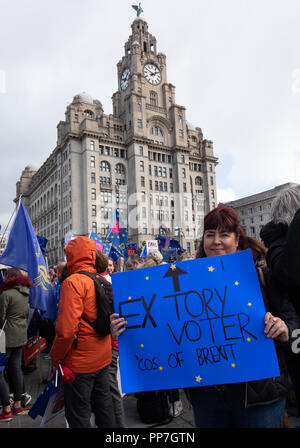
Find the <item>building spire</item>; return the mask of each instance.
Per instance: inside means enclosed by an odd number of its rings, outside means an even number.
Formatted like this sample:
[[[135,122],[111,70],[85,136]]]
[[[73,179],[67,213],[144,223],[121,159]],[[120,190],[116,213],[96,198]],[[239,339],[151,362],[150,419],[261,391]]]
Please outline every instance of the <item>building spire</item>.
[[[142,8],[141,7],[141,2],[139,2],[139,5],[132,5],[132,8],[136,10],[137,14],[137,18],[138,17],[140,16],[142,12],[144,12]]]

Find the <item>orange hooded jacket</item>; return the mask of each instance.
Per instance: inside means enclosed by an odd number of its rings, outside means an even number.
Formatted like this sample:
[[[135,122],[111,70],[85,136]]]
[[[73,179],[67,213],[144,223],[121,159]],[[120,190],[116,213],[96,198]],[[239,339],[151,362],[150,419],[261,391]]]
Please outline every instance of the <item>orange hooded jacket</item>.
[[[75,373],[91,373],[101,369],[110,364],[112,359],[112,354],[111,339],[110,335],[102,337],[94,331],[90,325],[81,318],[82,314],[90,321],[94,321],[97,316],[97,308],[94,283],[92,279],[76,272],[83,271],[95,272],[96,246],[95,241],[85,237],[78,237],[70,241],[65,250],[68,271],[71,275],[64,281],[61,287],[56,328],[56,334],[50,354],[52,359],[53,366],[56,367],[60,363],[68,367]],[[77,347],[74,343],[77,337]]]

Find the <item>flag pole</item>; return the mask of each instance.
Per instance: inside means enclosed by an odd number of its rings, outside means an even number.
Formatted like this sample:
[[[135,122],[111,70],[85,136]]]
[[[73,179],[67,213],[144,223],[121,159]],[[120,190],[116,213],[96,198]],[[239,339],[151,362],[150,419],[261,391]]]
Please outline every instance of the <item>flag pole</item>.
[[[19,198],[19,201],[17,205],[16,203],[16,207],[15,207],[11,216],[5,229],[2,234],[0,242],[0,246],[1,246],[4,239],[5,234],[12,219],[12,218],[17,211],[19,207],[21,199],[22,193]]]

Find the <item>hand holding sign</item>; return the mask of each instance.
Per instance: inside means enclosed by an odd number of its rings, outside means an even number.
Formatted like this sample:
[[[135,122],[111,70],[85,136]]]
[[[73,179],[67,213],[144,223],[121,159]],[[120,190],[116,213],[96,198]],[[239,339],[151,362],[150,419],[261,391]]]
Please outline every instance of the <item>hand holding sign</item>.
[[[111,332],[112,336],[114,339],[118,339],[118,336],[124,332],[126,328],[124,327],[125,323],[126,323],[124,318],[118,318],[119,316],[120,315],[115,313],[110,316],[111,328]]]
[[[284,321],[283,321],[279,318],[274,317],[270,312],[267,312],[265,316],[265,322],[266,326],[264,331],[266,335],[268,338],[272,338],[277,340],[280,342],[287,342],[289,339],[289,331],[287,326]]]

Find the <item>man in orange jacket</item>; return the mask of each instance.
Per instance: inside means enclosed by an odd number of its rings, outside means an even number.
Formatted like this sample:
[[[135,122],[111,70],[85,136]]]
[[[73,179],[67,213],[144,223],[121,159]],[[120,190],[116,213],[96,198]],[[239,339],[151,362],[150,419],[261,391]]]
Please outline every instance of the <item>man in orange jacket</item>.
[[[108,367],[112,360],[111,335],[101,336],[82,318],[83,313],[90,322],[97,319],[97,308],[95,290],[93,280],[87,276],[77,272],[82,271],[95,272],[96,242],[86,237],[79,237],[70,241],[65,250],[69,275],[64,281],[61,287],[55,338],[50,354],[52,359],[53,368],[61,364],[69,368],[75,375],[75,381],[71,384],[64,383],[65,415],[70,428],[90,427],[91,412],[95,413],[95,422],[98,427],[115,427],[115,421],[109,384]]]

